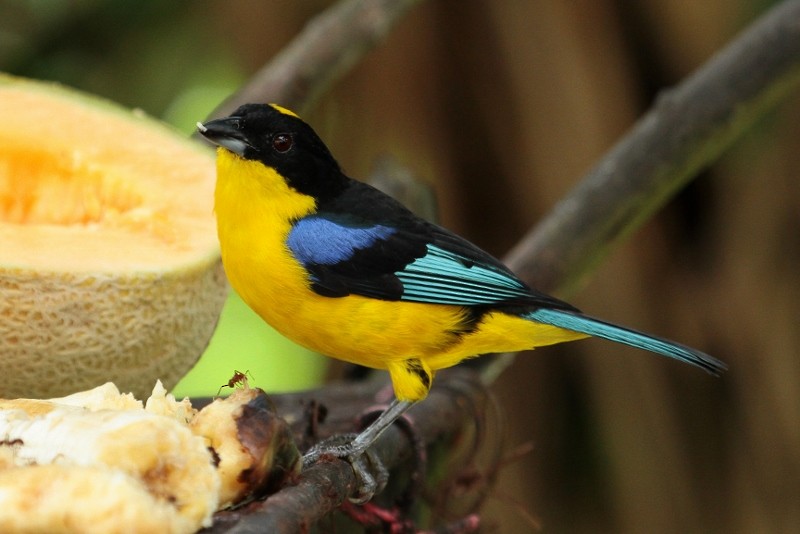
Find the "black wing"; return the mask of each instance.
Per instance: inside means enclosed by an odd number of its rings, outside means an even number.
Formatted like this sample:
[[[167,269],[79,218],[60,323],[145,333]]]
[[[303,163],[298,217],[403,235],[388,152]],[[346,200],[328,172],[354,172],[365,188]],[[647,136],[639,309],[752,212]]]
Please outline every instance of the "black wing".
[[[297,221],[288,236],[287,243],[294,256],[310,272],[314,290],[321,295],[339,297],[354,294],[380,299],[468,306],[520,305],[575,310],[572,306],[532,290],[499,261],[473,244],[445,229],[420,219],[392,198],[365,184],[353,181],[349,188],[334,200],[319,207],[318,212]]]

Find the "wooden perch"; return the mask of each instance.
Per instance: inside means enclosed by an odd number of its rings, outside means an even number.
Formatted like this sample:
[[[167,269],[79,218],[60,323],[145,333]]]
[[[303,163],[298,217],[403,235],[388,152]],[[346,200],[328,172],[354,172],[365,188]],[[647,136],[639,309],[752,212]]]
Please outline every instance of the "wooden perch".
[[[500,459],[502,429],[497,429],[496,414],[486,414],[493,408],[487,392],[472,372],[454,369],[442,373],[427,400],[409,412],[409,424],[391,426],[372,448],[390,472],[390,481],[399,480],[401,484],[392,483],[373,501],[386,515],[373,519],[388,527],[410,521],[411,505],[418,507],[422,491],[438,516],[445,517],[455,501],[469,501],[472,511],[485,496],[485,485],[460,482],[481,475],[480,462],[485,463],[489,472]],[[303,472],[296,484],[285,488],[265,501],[257,501],[242,509],[217,514],[214,526],[202,532],[210,533],[303,532],[305,526],[318,523],[341,507],[356,486],[355,475],[349,463],[330,457]],[[380,381],[355,385],[339,383],[315,391],[274,396],[277,412],[291,423],[298,441],[309,441],[308,428],[318,428],[312,442],[336,434],[358,430],[360,418],[367,419],[386,405],[377,400],[391,394],[390,386]],[[447,460],[437,459],[438,464],[450,466],[434,487],[427,487],[430,483],[424,469],[427,457],[427,449],[434,445],[446,452]],[[321,411],[328,414],[324,421],[317,422],[314,415]],[[488,425],[495,427],[490,436],[484,430]]]

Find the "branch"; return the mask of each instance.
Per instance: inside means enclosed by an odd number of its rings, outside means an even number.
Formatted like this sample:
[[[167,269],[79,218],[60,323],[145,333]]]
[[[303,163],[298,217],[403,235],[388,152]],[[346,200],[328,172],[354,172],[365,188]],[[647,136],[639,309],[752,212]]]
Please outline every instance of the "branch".
[[[300,34],[269,63],[265,66],[239,91],[223,103],[211,114],[209,118],[227,116],[240,105],[252,102],[277,102],[303,114],[331,85],[345,74],[370,51],[383,41],[393,27],[419,0],[346,0],[338,3],[313,19]]]
[[[482,443],[483,429],[487,423],[487,413],[491,408],[488,394],[472,372],[454,369],[443,371],[425,404],[414,407],[409,414],[411,422],[407,428],[397,424],[389,428],[371,449],[390,471],[390,480],[406,480],[400,488],[389,487],[375,499],[390,508],[394,501],[405,501],[419,507],[416,496],[427,481],[424,472],[410,480],[399,474],[413,472],[420,459],[416,454],[421,454],[424,463],[424,449],[434,444],[446,452],[448,461],[440,463],[450,471],[444,481],[440,480],[439,488],[424,488],[444,502],[435,504],[446,507],[448,485],[456,485],[461,469],[475,467],[472,456]],[[216,513],[214,526],[202,532],[206,534],[265,532],[302,532],[340,507],[357,486],[353,470],[345,460],[327,458],[303,472],[295,485],[286,487],[263,501],[258,501],[241,510]],[[374,415],[376,398],[386,392],[386,383],[382,381],[368,384],[334,384],[312,393],[287,394],[274,397],[276,409],[287,421],[291,421],[295,434],[302,441],[310,422],[307,408],[310,398],[331,410],[328,421],[321,425],[325,433],[314,437],[315,441],[330,435],[353,431],[355,415],[364,410],[364,405],[373,406],[364,416]],[[462,498],[465,493],[471,493],[474,500],[482,499],[481,487],[467,488],[459,486],[457,493]],[[495,439],[489,446],[492,464],[496,463],[502,444]],[[458,461],[465,454],[471,461]],[[480,447],[484,455],[487,447]]]
[[[714,161],[741,136],[800,85],[800,2],[792,0],[776,5],[692,75],[673,89],[663,91],[655,105],[555,208],[542,222],[530,231],[505,257],[507,264],[526,281],[545,292],[572,293],[613,247],[639,227],[702,169]]]

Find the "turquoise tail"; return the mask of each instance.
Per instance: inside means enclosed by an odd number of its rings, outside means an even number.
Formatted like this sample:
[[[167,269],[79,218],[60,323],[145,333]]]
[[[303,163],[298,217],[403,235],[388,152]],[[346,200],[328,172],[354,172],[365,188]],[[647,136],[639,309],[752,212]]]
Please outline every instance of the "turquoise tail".
[[[527,319],[627,345],[649,351],[700,367],[713,375],[718,376],[727,369],[726,364],[702,352],[681,344],[624,327],[616,325],[578,313],[563,310],[540,308],[523,316]]]

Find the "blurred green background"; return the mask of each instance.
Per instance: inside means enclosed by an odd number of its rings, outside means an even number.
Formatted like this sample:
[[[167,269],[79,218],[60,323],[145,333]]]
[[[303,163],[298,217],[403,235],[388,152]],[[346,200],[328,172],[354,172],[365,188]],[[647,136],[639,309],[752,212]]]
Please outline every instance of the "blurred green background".
[[[717,381],[695,370],[601,341],[586,341],[525,354],[492,387],[508,416],[510,446],[533,440],[533,452],[501,469],[484,521],[504,533],[531,529],[518,508],[523,507],[551,532],[794,532],[800,522],[800,276],[800,94],[765,120],[607,260],[571,301],[595,315],[678,339],[727,361],[732,370]],[[651,105],[659,90],[679,82],[772,3],[759,0],[574,0],[441,0],[417,6],[384,43],[326,95],[306,118],[329,143],[348,174],[365,178],[379,155],[389,152],[436,187],[443,223],[499,256],[509,249]],[[310,1],[0,0],[0,71],[66,83],[164,118],[186,132],[274,55],[329,1]],[[321,358],[288,344],[266,328],[236,299],[230,300],[207,356],[178,388],[181,394],[214,393],[235,369],[250,372],[256,384],[273,392],[316,384],[326,371]]]

